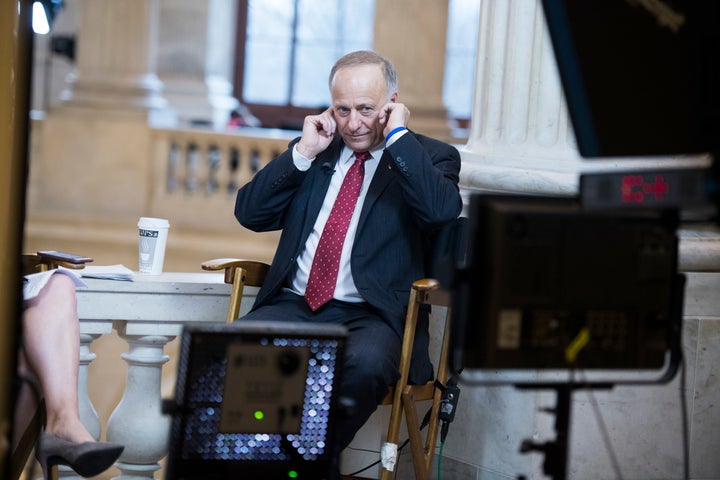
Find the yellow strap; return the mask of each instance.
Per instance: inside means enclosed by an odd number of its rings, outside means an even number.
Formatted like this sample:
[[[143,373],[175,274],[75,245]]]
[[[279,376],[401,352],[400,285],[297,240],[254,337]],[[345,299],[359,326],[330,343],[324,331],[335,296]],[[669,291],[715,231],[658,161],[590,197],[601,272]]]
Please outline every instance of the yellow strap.
[[[565,350],[565,357],[567,362],[571,364],[575,362],[577,356],[580,352],[588,343],[590,339],[589,331],[587,327],[583,327],[575,338],[568,346]]]

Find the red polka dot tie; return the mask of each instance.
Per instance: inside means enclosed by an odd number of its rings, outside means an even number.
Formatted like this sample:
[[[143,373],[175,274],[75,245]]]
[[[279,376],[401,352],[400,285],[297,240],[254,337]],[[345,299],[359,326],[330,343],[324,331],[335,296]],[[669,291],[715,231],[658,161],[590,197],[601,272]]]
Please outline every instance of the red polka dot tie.
[[[341,254],[348,227],[362,186],[364,175],[364,162],[372,157],[368,152],[355,152],[356,160],[348,170],[324,228],[313,260],[305,294],[306,301],[311,309],[315,311],[333,298],[338,272]]]

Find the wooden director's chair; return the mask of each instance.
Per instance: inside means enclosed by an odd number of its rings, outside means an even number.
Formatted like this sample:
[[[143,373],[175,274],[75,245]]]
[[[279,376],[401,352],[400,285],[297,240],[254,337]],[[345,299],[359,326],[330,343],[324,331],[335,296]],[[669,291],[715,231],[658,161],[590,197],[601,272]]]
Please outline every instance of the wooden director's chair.
[[[45,412],[44,403],[40,400],[37,408],[27,426],[20,436],[11,456],[11,479],[15,480],[20,478],[30,456],[36,445],[45,422]],[[62,267],[75,270],[83,269],[87,263],[93,262],[91,258],[63,254],[61,251],[59,255],[52,253],[38,252],[36,253],[22,255],[22,267],[24,275],[41,272]],[[51,479],[57,480],[57,466],[49,474]]]
[[[405,415],[416,480],[426,480],[430,478],[437,439],[440,427],[441,404],[443,388],[449,378],[447,360],[450,326],[450,309],[449,292],[441,288],[439,282],[434,279],[421,279],[412,284],[403,337],[400,365],[400,380],[393,386],[380,405],[392,405],[388,429],[387,442],[397,445],[399,437],[403,414]],[[436,305],[446,308],[436,379],[421,385],[410,385],[408,380],[418,315],[422,305]],[[230,303],[227,320],[231,322],[238,318],[244,286],[261,287],[269,268],[266,263],[249,260],[223,258],[204,262],[201,269],[212,271],[225,270],[224,282],[232,285]],[[417,402],[431,401],[427,431],[423,440],[418,413]],[[392,478],[393,473],[383,468],[381,472],[381,480],[388,480]],[[348,479],[353,477],[343,476]]]
[[[398,445],[400,431],[403,414],[405,418],[415,476],[415,480],[429,480],[440,426],[443,392],[450,377],[447,361],[450,335],[450,292],[442,288],[436,279],[424,279],[413,282],[410,294],[403,337],[400,364],[400,379],[380,404],[385,405],[392,405],[386,443]],[[436,365],[436,378],[424,384],[418,385],[409,384],[408,381],[418,316],[422,305],[445,307],[444,319],[430,317],[430,321],[443,321],[439,355]],[[427,428],[424,439],[421,431],[424,427],[419,420],[418,402],[432,401],[426,420]],[[380,476],[380,480],[392,480],[394,472],[382,467]]]

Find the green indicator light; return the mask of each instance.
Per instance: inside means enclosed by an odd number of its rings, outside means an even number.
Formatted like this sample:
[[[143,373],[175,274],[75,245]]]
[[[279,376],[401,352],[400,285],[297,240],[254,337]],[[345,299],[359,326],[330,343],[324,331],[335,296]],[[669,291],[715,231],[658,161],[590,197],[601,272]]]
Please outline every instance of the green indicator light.
[[[298,473],[296,471],[292,470],[291,469],[288,473],[288,477],[291,478],[298,478]]]
[[[257,420],[263,420],[264,416],[264,412],[259,410],[254,412],[254,418]]]

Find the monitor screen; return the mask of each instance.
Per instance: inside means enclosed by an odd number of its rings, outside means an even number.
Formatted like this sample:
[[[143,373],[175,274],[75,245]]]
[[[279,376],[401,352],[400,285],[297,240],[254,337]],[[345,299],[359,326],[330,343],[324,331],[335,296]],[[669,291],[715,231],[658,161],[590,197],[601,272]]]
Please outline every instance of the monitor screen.
[[[680,305],[683,291],[678,292],[676,213],[657,211],[582,211],[576,200],[520,196],[474,195],[470,202],[468,252],[466,263],[456,274],[453,300],[452,363],[455,368],[488,370],[663,369],[672,344],[679,337]]]
[[[326,478],[331,467],[334,419],[346,331],[342,326],[286,322],[246,321],[228,325],[188,326],[183,331],[175,397],[172,402],[166,402],[172,418],[166,479],[280,478],[316,480]]]

